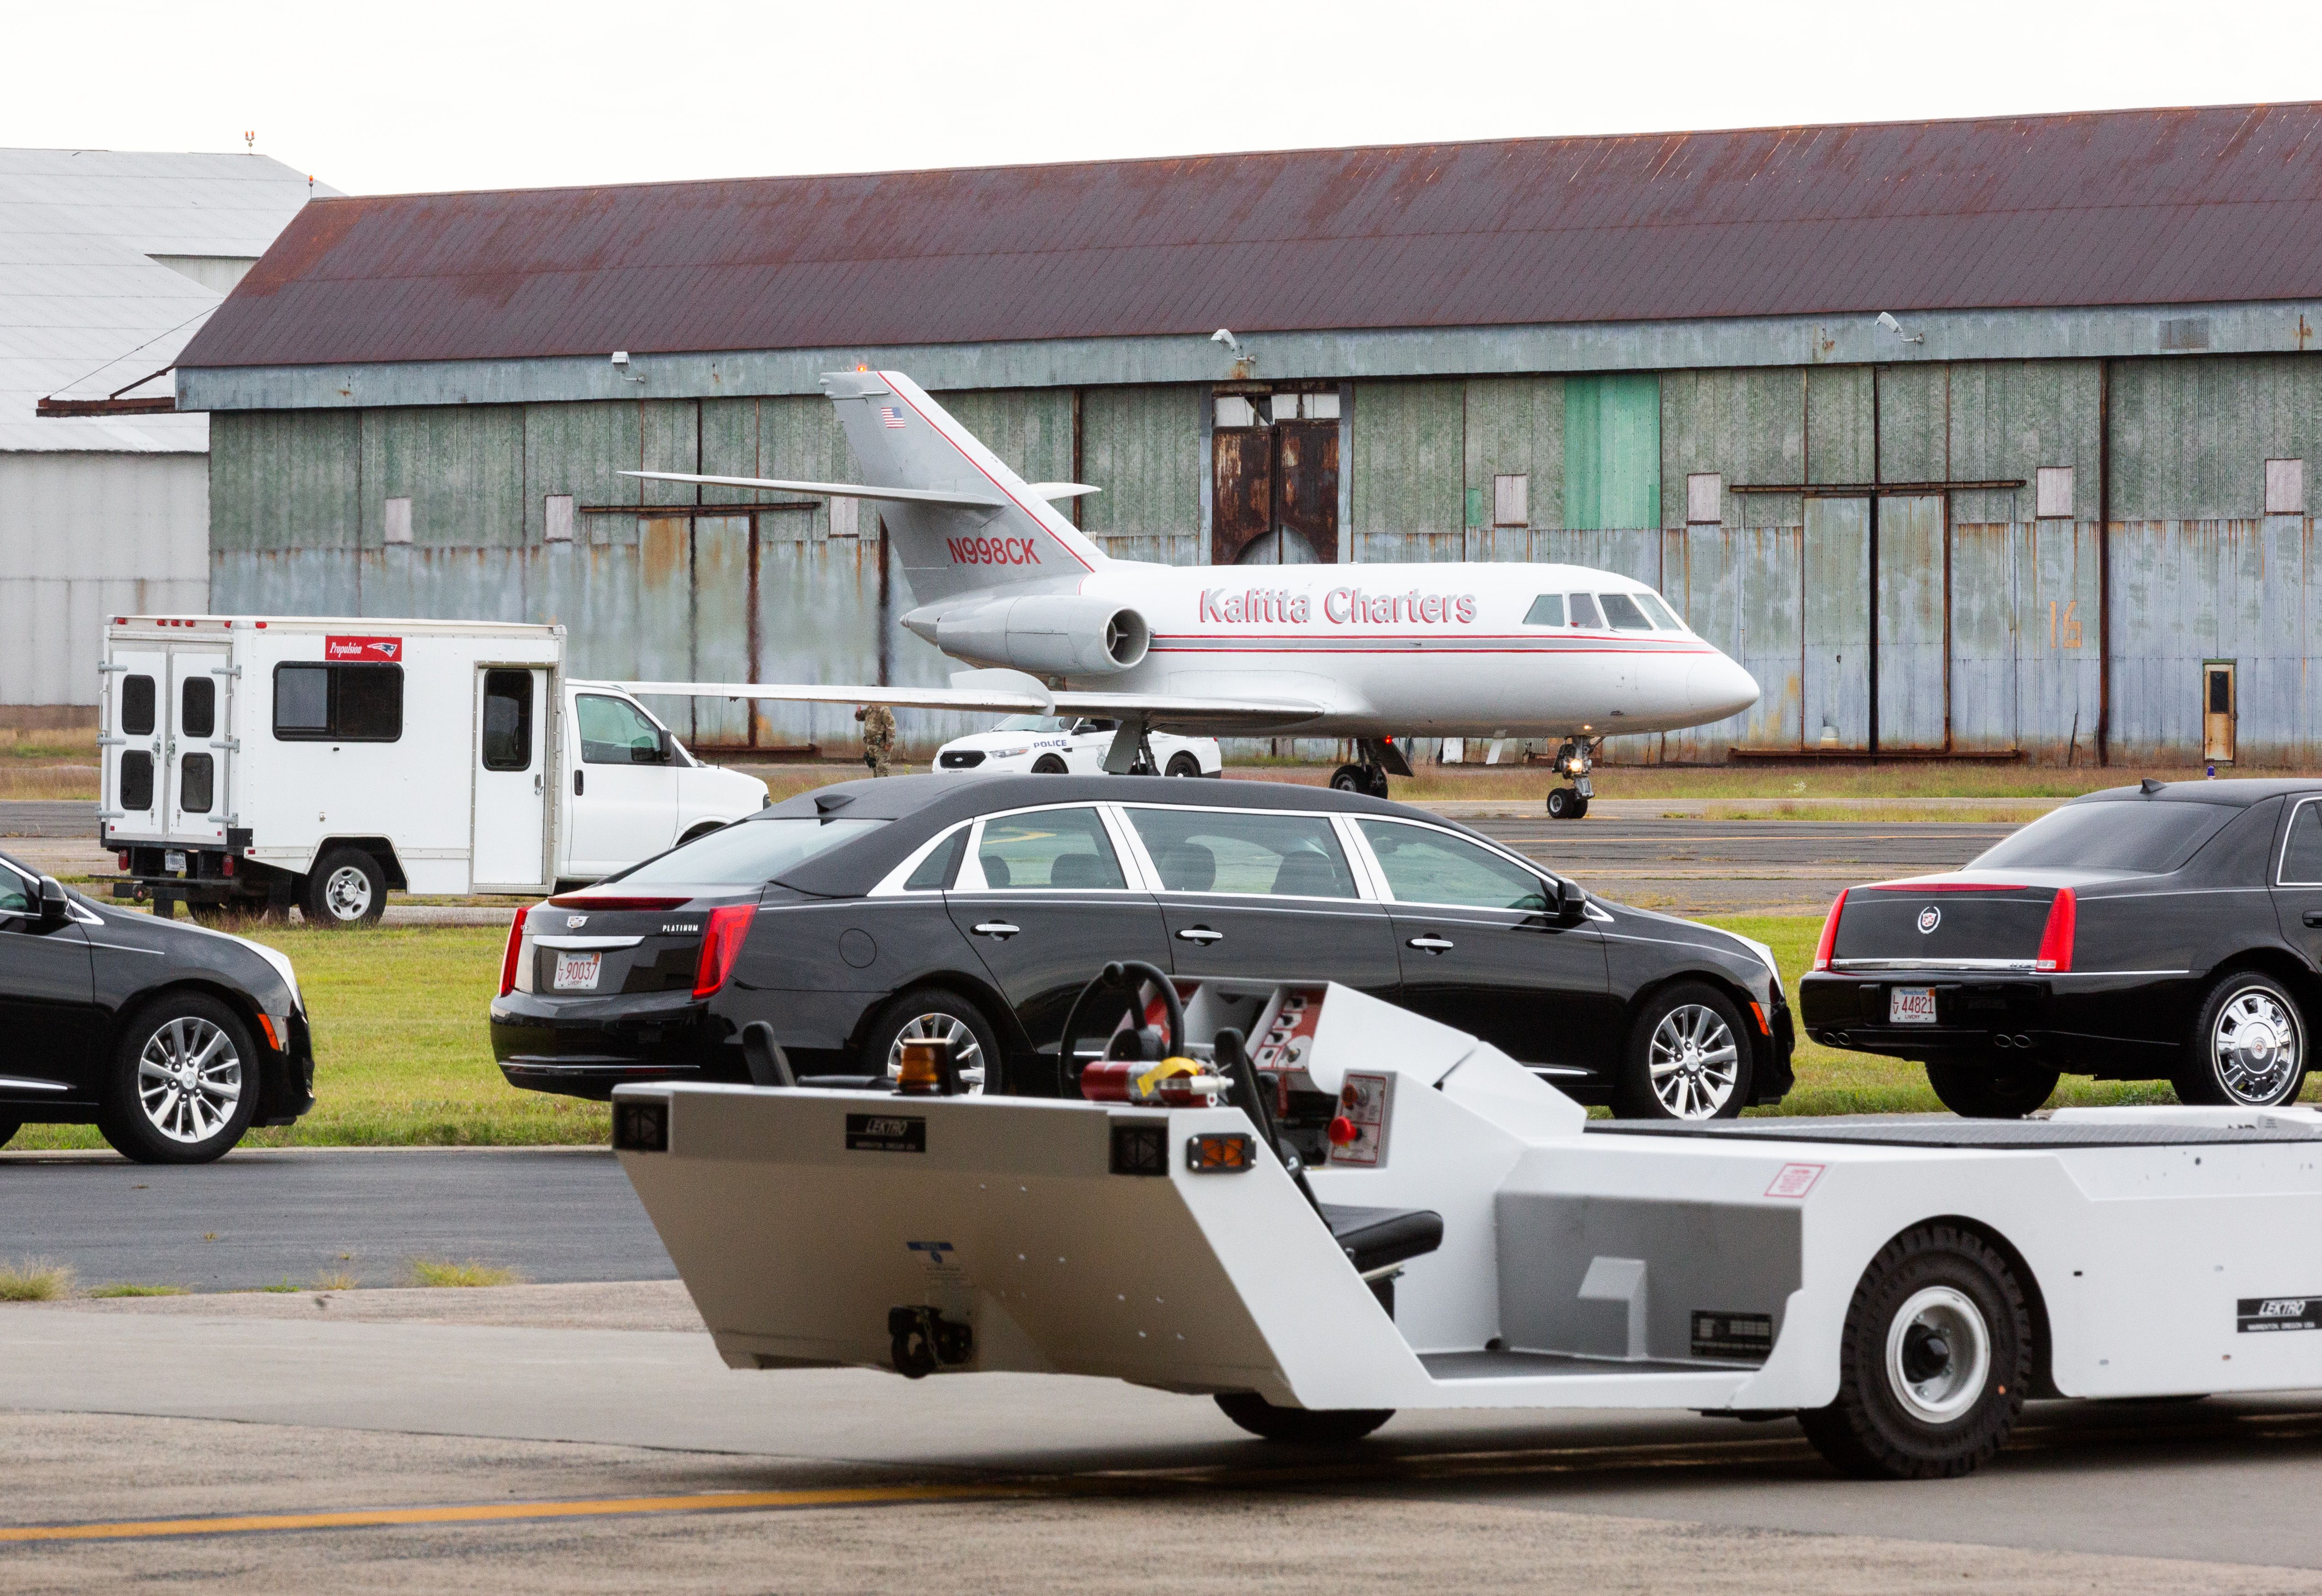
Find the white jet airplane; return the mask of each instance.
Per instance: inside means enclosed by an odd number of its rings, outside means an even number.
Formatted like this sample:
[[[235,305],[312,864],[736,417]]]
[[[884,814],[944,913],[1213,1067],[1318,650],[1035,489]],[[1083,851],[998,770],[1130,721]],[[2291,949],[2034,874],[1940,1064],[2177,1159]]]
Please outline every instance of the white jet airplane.
[[[822,377],[866,482],[839,483],[646,471],[624,475],[691,484],[876,500],[916,604],[900,624],[970,666],[944,688],[659,681],[625,683],[636,693],[1105,717],[1120,723],[1105,767],[1118,774],[1154,771],[1147,739],[1155,728],[1209,735],[1344,736],[1358,740],[1362,761],[1339,769],[1332,785],[1385,796],[1388,774],[1410,775],[1394,736],[1562,738],[1556,769],[1573,782],[1550,794],[1549,814],[1575,819],[1586,811],[1595,748],[1608,735],[1681,729],[1725,718],[1756,703],[1760,689],[1745,670],[1694,633],[1645,583],[1587,567],[1514,563],[1178,567],[1109,558],[1052,504],[1096,489],[1075,484],[1026,483],[903,373],[862,369]]]

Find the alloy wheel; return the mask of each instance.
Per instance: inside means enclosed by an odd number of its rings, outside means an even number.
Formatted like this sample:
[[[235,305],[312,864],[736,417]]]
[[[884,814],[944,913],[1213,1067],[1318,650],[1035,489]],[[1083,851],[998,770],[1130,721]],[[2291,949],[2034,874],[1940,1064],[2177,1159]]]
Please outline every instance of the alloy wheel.
[[[2219,1008],[2212,1031],[2211,1053],[2217,1081],[2233,1101],[2257,1107],[2276,1103],[2297,1076],[2301,1062],[2301,1040],[2298,1020],[2273,994],[2259,988],[2238,992]]]
[[[361,919],[370,912],[372,901],[372,889],[368,875],[359,866],[349,864],[334,871],[325,882],[324,898],[327,911],[335,919],[351,922]]]
[[[242,1063],[232,1040],[222,1027],[197,1015],[176,1017],[159,1027],[142,1049],[138,1066],[138,1091],[143,1114],[156,1130],[174,1142],[191,1145],[209,1140],[233,1115],[242,1090]]]
[[[1715,1117],[1731,1099],[1738,1081],[1740,1062],[1737,1043],[1723,1017],[1705,1004],[1685,1004],[1671,1009],[1656,1026],[1650,1041],[1648,1062],[1650,1085],[1664,1111],[1678,1119],[1705,1119]]]
[[[1887,1337],[1886,1363],[1890,1391],[1910,1416],[1931,1426],[1950,1423],[1965,1414],[1980,1399],[1991,1368],[1990,1335],[1981,1312],[1970,1296],[1949,1286],[1928,1286],[1910,1296],[1891,1321]]]
[[[936,1011],[916,1017],[900,1027],[891,1048],[886,1072],[890,1080],[899,1079],[904,1043],[920,1040],[947,1041],[964,1092],[973,1095],[983,1092],[985,1080],[985,1059],[974,1030],[962,1018]]]

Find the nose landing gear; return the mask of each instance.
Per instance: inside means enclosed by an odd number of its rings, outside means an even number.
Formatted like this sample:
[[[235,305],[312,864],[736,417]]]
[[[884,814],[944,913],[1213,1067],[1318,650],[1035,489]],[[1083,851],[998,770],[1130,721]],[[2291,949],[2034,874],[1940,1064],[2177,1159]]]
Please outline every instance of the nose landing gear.
[[[1594,790],[1589,773],[1593,768],[1593,752],[1597,740],[1571,739],[1559,745],[1553,765],[1559,775],[1570,779],[1570,785],[1552,789],[1546,799],[1547,813],[1552,820],[1576,820],[1586,816]]]

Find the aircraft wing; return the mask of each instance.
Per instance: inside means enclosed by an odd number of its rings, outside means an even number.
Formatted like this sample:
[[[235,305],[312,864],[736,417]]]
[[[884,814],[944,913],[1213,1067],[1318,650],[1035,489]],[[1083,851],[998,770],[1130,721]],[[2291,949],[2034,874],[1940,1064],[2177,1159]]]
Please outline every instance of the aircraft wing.
[[[782,491],[811,496],[855,497],[877,501],[992,508],[1004,507],[1010,501],[993,495],[967,490],[937,490],[803,480],[776,479],[626,470],[619,474],[638,479],[747,489]],[[640,513],[650,513],[651,506],[640,506]]]
[[[942,688],[929,687],[635,680],[612,684],[636,695],[857,705],[877,704],[902,707],[1145,720],[1152,729],[1237,734],[1298,725],[1325,714],[1324,706],[1299,700],[1183,697],[1150,694],[1047,689],[1035,679],[1008,672],[1015,680]]]

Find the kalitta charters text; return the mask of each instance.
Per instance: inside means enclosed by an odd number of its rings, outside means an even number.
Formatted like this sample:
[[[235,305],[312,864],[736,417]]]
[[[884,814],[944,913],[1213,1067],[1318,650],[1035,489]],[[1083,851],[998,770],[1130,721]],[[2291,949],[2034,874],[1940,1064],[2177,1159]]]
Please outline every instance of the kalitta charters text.
[[[1321,599],[1323,617],[1333,625],[1473,624],[1477,613],[1474,595],[1422,593],[1416,588],[1398,593],[1371,593],[1357,587],[1332,589]],[[1199,604],[1199,620],[1203,623],[1239,624],[1306,624],[1312,619],[1312,596],[1283,589],[1249,589],[1235,592],[1218,588],[1202,590]]]

